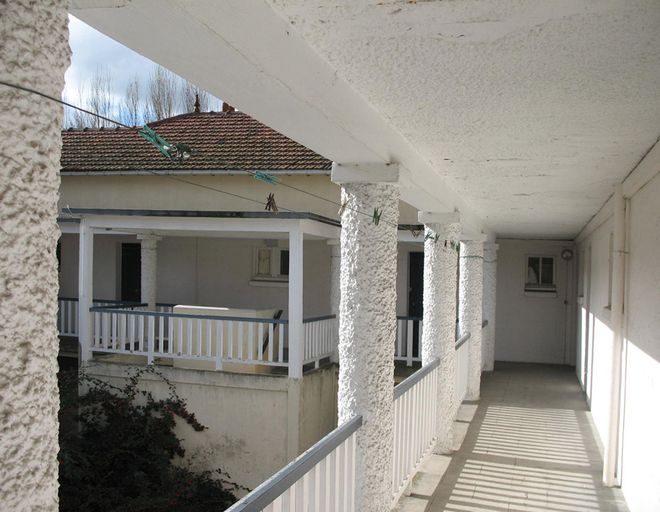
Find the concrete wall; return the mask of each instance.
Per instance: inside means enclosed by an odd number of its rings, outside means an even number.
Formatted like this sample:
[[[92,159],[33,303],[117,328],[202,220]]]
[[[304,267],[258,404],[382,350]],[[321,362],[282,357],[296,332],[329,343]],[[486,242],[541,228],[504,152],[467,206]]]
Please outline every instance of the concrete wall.
[[[660,394],[660,289],[660,210],[657,203],[660,196],[660,175],[654,177],[627,201],[628,217],[627,224],[628,250],[626,266],[626,293],[624,301],[624,334],[622,428],[620,435],[619,469],[622,488],[631,512],[660,511],[660,469],[656,462],[660,457],[660,403],[657,398]],[[583,296],[580,313],[578,376],[590,400],[595,426],[603,442],[608,438],[608,417],[610,410],[610,400],[613,333],[610,326],[609,297],[609,268],[610,248],[609,239],[613,224],[611,215],[606,215],[602,223],[580,242],[579,250],[584,259],[579,277]]]
[[[301,453],[313,445],[321,438],[336,428],[337,424],[338,365],[330,365],[305,374],[302,383],[301,396],[298,452]]]
[[[574,249],[572,242],[535,240],[515,240],[499,239],[497,271],[497,296],[495,360],[543,363],[566,364],[575,364],[575,338],[574,261],[564,261],[561,257],[561,253],[564,248]],[[525,292],[525,285],[527,274],[526,255],[546,255],[555,257],[556,287],[556,294],[546,294]]]
[[[333,365],[308,373],[300,382],[283,377],[158,367],[159,371],[176,386],[177,393],[187,401],[189,409],[207,429],[197,433],[182,421],[177,424],[176,431],[182,442],[187,455],[179,463],[187,465],[196,470],[210,470],[220,468],[229,473],[232,481],[252,489],[271,476],[299,454],[336,427],[337,367]],[[87,372],[115,384],[122,382],[126,372],[137,368],[128,365],[96,362],[87,368]],[[155,375],[146,375],[141,378],[142,385],[157,398],[166,398],[169,393],[167,386]]]

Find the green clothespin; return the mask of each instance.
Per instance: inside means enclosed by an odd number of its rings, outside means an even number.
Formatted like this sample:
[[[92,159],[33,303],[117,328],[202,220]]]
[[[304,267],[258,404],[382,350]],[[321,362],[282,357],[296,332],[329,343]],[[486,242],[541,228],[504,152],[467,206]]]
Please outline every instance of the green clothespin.
[[[280,181],[278,178],[266,172],[258,171],[254,173],[254,178],[260,181],[262,181],[268,184],[275,185],[277,185]]]
[[[174,155],[177,151],[175,150],[173,145],[168,142],[147,125],[145,124],[137,133],[146,140],[153,145],[165,156],[170,159],[174,159]]]
[[[375,225],[378,225],[379,224],[382,213],[382,209],[374,208],[373,215],[373,221]]]

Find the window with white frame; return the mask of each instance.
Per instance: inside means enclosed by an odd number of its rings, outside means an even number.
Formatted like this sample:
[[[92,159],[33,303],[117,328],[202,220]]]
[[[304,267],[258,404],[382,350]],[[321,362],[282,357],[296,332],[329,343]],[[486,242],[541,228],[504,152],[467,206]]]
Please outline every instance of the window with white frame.
[[[556,292],[555,271],[555,260],[554,256],[538,256],[535,255],[526,257],[526,269],[525,292]]]
[[[284,248],[276,247],[269,247],[256,247],[254,253],[253,276],[253,281],[276,282],[287,282],[289,273],[289,250]]]

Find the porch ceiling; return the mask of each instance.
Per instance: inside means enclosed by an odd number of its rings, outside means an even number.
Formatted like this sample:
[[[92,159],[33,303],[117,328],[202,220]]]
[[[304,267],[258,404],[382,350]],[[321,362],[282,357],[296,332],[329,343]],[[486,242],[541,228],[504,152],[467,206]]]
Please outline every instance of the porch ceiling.
[[[436,211],[458,209],[476,231],[489,227],[502,237],[573,237],[611,194],[612,185],[626,176],[660,135],[660,2],[649,0],[575,0],[410,1],[300,0],[238,1],[132,0],[74,0],[74,14],[138,51],[194,81],[276,129],[337,162],[399,161],[403,169],[403,199],[420,209]]]

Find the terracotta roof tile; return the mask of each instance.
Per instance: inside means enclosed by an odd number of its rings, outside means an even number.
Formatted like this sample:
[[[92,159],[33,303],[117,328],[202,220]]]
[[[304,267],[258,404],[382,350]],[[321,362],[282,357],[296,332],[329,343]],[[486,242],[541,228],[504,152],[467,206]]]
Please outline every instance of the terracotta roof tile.
[[[164,170],[280,170],[284,171],[331,170],[330,161],[241,112],[209,112],[184,114],[150,124],[157,133],[171,143],[186,143],[196,152],[191,158],[181,163],[167,159],[154,147],[138,135],[137,129],[120,128],[90,129],[71,129],[62,131],[63,143],[60,170],[68,172]]]

